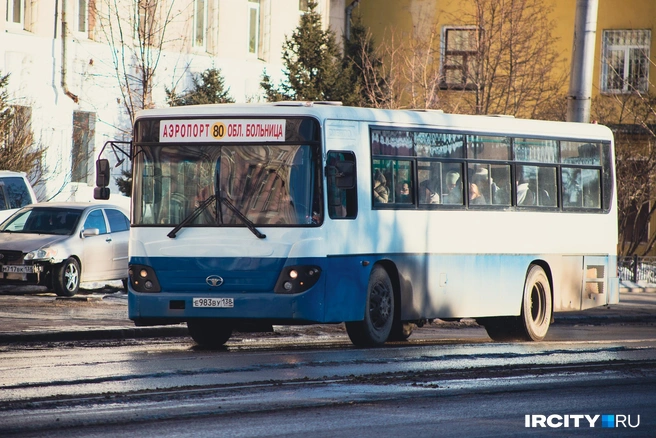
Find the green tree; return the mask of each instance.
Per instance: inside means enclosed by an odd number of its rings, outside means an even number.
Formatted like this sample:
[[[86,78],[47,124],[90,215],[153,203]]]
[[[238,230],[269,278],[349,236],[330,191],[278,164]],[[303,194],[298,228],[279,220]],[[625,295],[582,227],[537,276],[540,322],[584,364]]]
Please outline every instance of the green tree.
[[[124,195],[129,197],[131,196],[132,184],[133,179],[132,178],[132,174],[131,170],[122,170],[120,177],[116,177],[115,180],[119,191]]]
[[[7,89],[9,82],[9,74],[4,75],[0,72],[0,169],[26,172],[29,176],[31,183],[36,184],[40,180],[42,173],[42,161],[45,151],[36,145],[31,125],[31,108],[26,106],[11,105]]]
[[[234,103],[234,99],[229,94],[229,87],[226,89],[224,77],[223,79],[220,69],[210,68],[197,75],[192,75],[193,88],[180,94],[176,93],[175,89],[171,90],[166,88],[167,101],[170,106],[179,106],[201,104]]]
[[[308,0],[308,11],[301,16],[300,23],[291,36],[286,38],[283,47],[283,63],[285,67],[284,73],[286,77],[280,85],[275,85],[265,70],[261,84],[267,101],[292,100],[341,101],[345,104],[355,104],[358,100],[355,84],[349,81],[352,76],[349,62],[345,67],[342,55],[334,34],[331,30],[322,30],[321,15],[316,11],[317,5],[316,0]]]
[[[375,43],[370,33],[358,17],[351,25],[349,38],[344,40],[343,70],[345,75],[350,75],[347,79],[348,83],[352,84],[352,89],[357,100],[356,106],[375,107],[379,108],[385,107],[389,94],[387,87],[387,81],[383,68],[383,61],[375,49]]]

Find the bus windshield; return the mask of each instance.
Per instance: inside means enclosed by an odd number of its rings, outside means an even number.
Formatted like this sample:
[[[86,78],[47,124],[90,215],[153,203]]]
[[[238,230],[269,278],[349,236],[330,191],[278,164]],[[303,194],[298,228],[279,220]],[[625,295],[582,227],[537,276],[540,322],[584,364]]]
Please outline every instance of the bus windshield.
[[[246,226],[241,214],[256,226],[318,226],[322,216],[320,174],[321,155],[318,145],[251,145],[170,143],[165,145],[139,145],[139,151],[134,162],[134,198],[133,219],[134,225],[151,225],[176,226],[190,216],[204,201],[213,196],[226,202],[213,202],[185,226]]]

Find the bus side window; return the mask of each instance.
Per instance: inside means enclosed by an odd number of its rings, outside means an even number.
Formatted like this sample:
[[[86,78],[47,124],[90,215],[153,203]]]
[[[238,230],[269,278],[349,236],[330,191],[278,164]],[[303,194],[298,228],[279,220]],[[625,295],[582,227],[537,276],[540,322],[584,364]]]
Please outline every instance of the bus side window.
[[[325,170],[326,181],[328,200],[328,214],[331,219],[354,219],[357,215],[357,179],[355,154],[351,152],[340,152],[332,151],[327,153],[327,162]]]

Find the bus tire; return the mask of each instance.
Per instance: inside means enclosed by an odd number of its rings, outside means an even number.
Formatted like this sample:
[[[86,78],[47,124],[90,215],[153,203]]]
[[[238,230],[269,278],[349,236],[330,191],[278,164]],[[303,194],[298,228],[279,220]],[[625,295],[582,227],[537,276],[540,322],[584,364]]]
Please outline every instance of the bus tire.
[[[392,327],[388,340],[393,341],[406,341],[410,337],[414,330],[416,326],[416,324],[408,322],[395,321]]]
[[[529,268],[526,278],[523,292],[521,313],[519,317],[501,317],[481,318],[476,321],[485,328],[488,335],[491,339],[498,342],[517,341],[542,341],[546,335],[552,318],[552,304],[551,289],[548,278],[542,267],[532,264]]]
[[[521,329],[519,326],[519,317],[489,317],[487,318],[483,318],[477,319],[477,323],[483,326],[491,339],[496,342],[505,342],[522,340]]]
[[[368,285],[364,318],[362,321],[348,322],[345,324],[348,335],[354,345],[364,347],[380,346],[386,342],[390,335],[394,318],[394,293],[392,283],[385,269],[380,266],[375,266],[370,275]]]
[[[552,300],[551,287],[547,276],[542,267],[534,264],[530,266],[525,282],[520,320],[522,325],[522,332],[525,341],[542,341],[546,335],[549,328],[552,317]]]
[[[208,319],[195,319],[187,321],[188,331],[191,337],[199,346],[209,348],[217,348],[224,345],[232,335],[232,326],[220,320]]]
[[[77,260],[71,257],[66,260],[54,269],[53,288],[57,296],[63,296],[70,297],[75,295],[79,291],[80,281],[80,266]]]

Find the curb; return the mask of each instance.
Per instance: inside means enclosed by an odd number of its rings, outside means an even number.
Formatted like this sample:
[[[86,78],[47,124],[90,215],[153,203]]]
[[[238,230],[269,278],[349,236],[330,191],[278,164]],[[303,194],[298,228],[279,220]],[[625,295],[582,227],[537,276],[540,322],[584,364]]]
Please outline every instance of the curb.
[[[556,314],[552,325],[564,325],[587,324],[591,325],[612,324],[624,323],[631,324],[656,324],[656,315],[570,315],[564,316]]]
[[[68,341],[80,341],[103,340],[156,338],[167,337],[188,337],[188,331],[186,326],[166,326],[164,327],[140,327],[120,329],[80,330],[7,334],[0,334],[0,344],[8,344],[20,342],[45,342]]]

